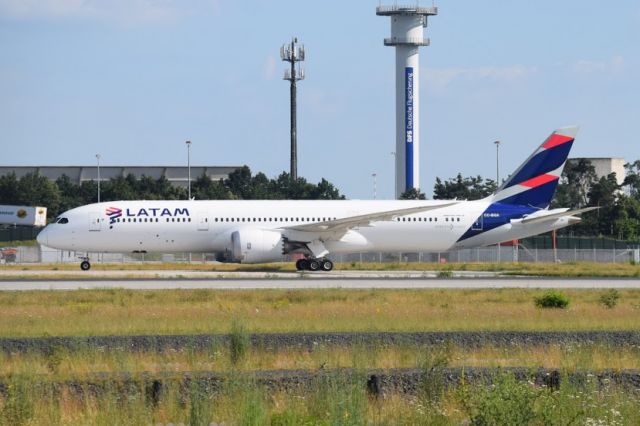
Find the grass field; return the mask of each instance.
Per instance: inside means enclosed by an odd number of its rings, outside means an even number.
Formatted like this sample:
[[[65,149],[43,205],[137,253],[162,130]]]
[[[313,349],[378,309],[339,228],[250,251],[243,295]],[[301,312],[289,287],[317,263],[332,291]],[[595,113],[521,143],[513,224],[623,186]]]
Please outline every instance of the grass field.
[[[425,376],[415,396],[392,393],[377,397],[368,394],[363,376],[353,378],[336,374],[319,377],[312,388],[304,391],[271,391],[255,383],[250,376],[232,374],[217,391],[211,391],[197,382],[182,386],[173,383],[162,387],[162,392],[154,395],[143,381],[115,382],[106,383],[98,393],[89,386],[53,386],[38,380],[34,374],[17,374],[7,378],[7,394],[0,397],[0,423],[9,425],[92,424],[100,425],[175,424],[207,425],[212,422],[236,425],[455,425],[463,424],[480,425],[637,425],[640,421],[640,400],[635,393],[612,387],[599,388],[587,377],[585,383],[573,384],[564,380],[558,389],[538,388],[527,382],[519,382],[507,373],[494,375],[493,385],[462,385],[452,390]]]
[[[611,264],[587,262],[548,263],[512,263],[508,262],[494,263],[451,263],[447,264],[427,263],[336,263],[335,270],[384,271],[484,271],[500,272],[510,275],[543,276],[556,277],[640,277],[640,266],[628,262]],[[199,263],[176,263],[141,262],[137,263],[92,264],[92,270],[102,271],[123,270],[129,271],[144,270],[211,271],[230,271],[293,272],[295,268],[292,262],[249,265],[245,264]],[[0,270],[23,271],[80,271],[77,263],[66,264],[35,264],[1,265]]]
[[[544,291],[531,289],[421,290],[159,290],[136,291],[120,289],[100,290],[12,292],[0,292],[0,336],[10,337],[29,336],[59,336],[228,333],[234,320],[241,320],[250,332],[379,331],[397,331],[532,330],[640,330],[640,290],[619,290],[619,303],[612,309],[605,308],[599,301],[605,290],[568,290],[564,292],[571,300],[568,309],[544,309],[535,307],[534,299]]]
[[[618,290],[617,304],[609,309],[600,301],[606,290],[566,290],[570,303],[568,309],[541,309],[533,301],[545,291],[522,289],[434,290],[136,290],[111,289],[71,291],[0,292],[0,336],[78,336],[97,335],[238,333],[243,351],[215,343],[203,350],[183,349],[152,352],[83,348],[71,351],[53,346],[47,353],[0,354],[0,381],[4,386],[0,399],[0,424],[22,425],[75,424],[152,424],[161,423],[257,425],[476,424],[545,424],[640,425],[640,398],[637,392],[612,387],[598,388],[587,375],[586,382],[578,384],[563,380],[560,389],[538,388],[527,382],[517,382],[507,374],[497,374],[493,386],[464,385],[446,390],[434,377],[434,366],[506,366],[559,368],[565,370],[640,369],[640,348],[597,345],[557,345],[534,347],[482,347],[470,349],[447,344],[429,349],[402,345],[373,347],[364,346],[267,349],[246,346],[247,332],[359,331],[548,330],[638,330],[640,326],[640,290]],[[252,381],[253,370],[304,369],[315,371],[342,367],[367,368],[418,367],[429,373],[415,396],[391,393],[379,398],[367,393],[365,376],[356,381],[337,374],[320,380],[306,391],[270,391]],[[230,375],[215,393],[194,382],[186,387],[168,383],[156,397],[150,396],[148,384],[136,378],[143,372],[183,372],[188,371],[220,371]],[[95,388],[69,383],[107,372],[125,373],[133,382],[108,381],[99,393]]]
[[[144,352],[88,348],[72,351],[55,347],[49,353],[29,353],[17,355],[0,354],[0,378],[27,373],[37,375],[40,379],[64,381],[75,379],[85,379],[96,373],[126,373],[134,375],[141,373],[180,373],[196,371],[218,372],[268,370],[307,370],[351,368],[355,366],[368,369],[421,368],[435,356],[442,357],[448,367],[521,367],[559,369],[565,372],[581,370],[598,371],[606,369],[620,370],[631,369],[640,369],[640,348],[634,347],[615,348],[604,345],[561,345],[526,347],[501,347],[487,346],[476,348],[468,348],[451,345],[430,347],[408,346],[373,346],[329,347],[322,345],[309,349],[289,348],[278,350],[250,348],[239,357],[232,357],[230,348],[225,345],[214,345],[204,350],[195,350],[188,347],[178,350],[169,350],[159,353],[154,351]]]

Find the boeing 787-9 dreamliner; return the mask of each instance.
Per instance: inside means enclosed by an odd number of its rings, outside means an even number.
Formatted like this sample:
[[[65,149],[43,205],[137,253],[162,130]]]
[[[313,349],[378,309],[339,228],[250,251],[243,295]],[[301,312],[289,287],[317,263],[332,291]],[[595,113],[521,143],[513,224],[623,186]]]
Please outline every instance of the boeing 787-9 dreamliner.
[[[283,260],[283,255],[300,254],[295,266],[300,270],[332,270],[331,254],[373,251],[402,252],[441,252],[453,249],[484,246],[526,237],[565,227],[581,220],[576,215],[592,209],[570,210],[566,208],[548,209],[577,131],[577,126],[555,130],[540,146],[491,196],[475,201],[453,200],[255,200],[221,201],[189,200],[181,201],[111,201],[87,205],[67,211],[46,227],[37,237],[39,244],[59,249],[85,253],[94,252],[194,252],[217,253],[220,258],[233,262],[259,263]],[[82,258],[81,269],[86,270],[91,267],[86,254]]]

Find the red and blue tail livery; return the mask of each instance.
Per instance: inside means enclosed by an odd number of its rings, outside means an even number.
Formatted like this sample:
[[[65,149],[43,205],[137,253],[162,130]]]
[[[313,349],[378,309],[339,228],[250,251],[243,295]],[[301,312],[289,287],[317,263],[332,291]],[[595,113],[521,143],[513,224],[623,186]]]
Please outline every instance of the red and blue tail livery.
[[[507,180],[498,190],[493,201],[502,204],[519,205],[542,209],[548,208],[557,186],[561,174],[574,141],[578,129],[575,125],[554,131],[540,146]]]

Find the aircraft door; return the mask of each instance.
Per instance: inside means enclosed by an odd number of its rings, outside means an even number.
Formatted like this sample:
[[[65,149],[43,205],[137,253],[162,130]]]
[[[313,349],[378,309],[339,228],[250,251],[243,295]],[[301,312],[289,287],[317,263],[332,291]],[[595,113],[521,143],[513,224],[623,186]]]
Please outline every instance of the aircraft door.
[[[101,229],[101,222],[100,213],[98,212],[90,212],[89,215],[89,231],[100,231]]]
[[[209,226],[208,217],[206,212],[199,212],[197,216],[198,224],[198,230],[201,231],[207,231],[209,230]]]

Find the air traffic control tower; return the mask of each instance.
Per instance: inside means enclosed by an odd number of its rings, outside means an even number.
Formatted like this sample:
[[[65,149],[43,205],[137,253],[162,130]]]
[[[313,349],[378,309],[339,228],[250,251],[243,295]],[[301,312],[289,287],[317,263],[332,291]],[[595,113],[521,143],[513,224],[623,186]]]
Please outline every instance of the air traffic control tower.
[[[437,7],[430,7],[391,5],[393,6],[378,6],[375,13],[379,16],[389,16],[391,20],[391,37],[384,39],[384,46],[394,46],[396,50],[396,109],[395,194],[396,199],[404,192],[412,188],[419,189],[419,47],[430,45],[429,39],[424,37],[423,33],[426,26],[428,16],[435,16],[438,12]]]

